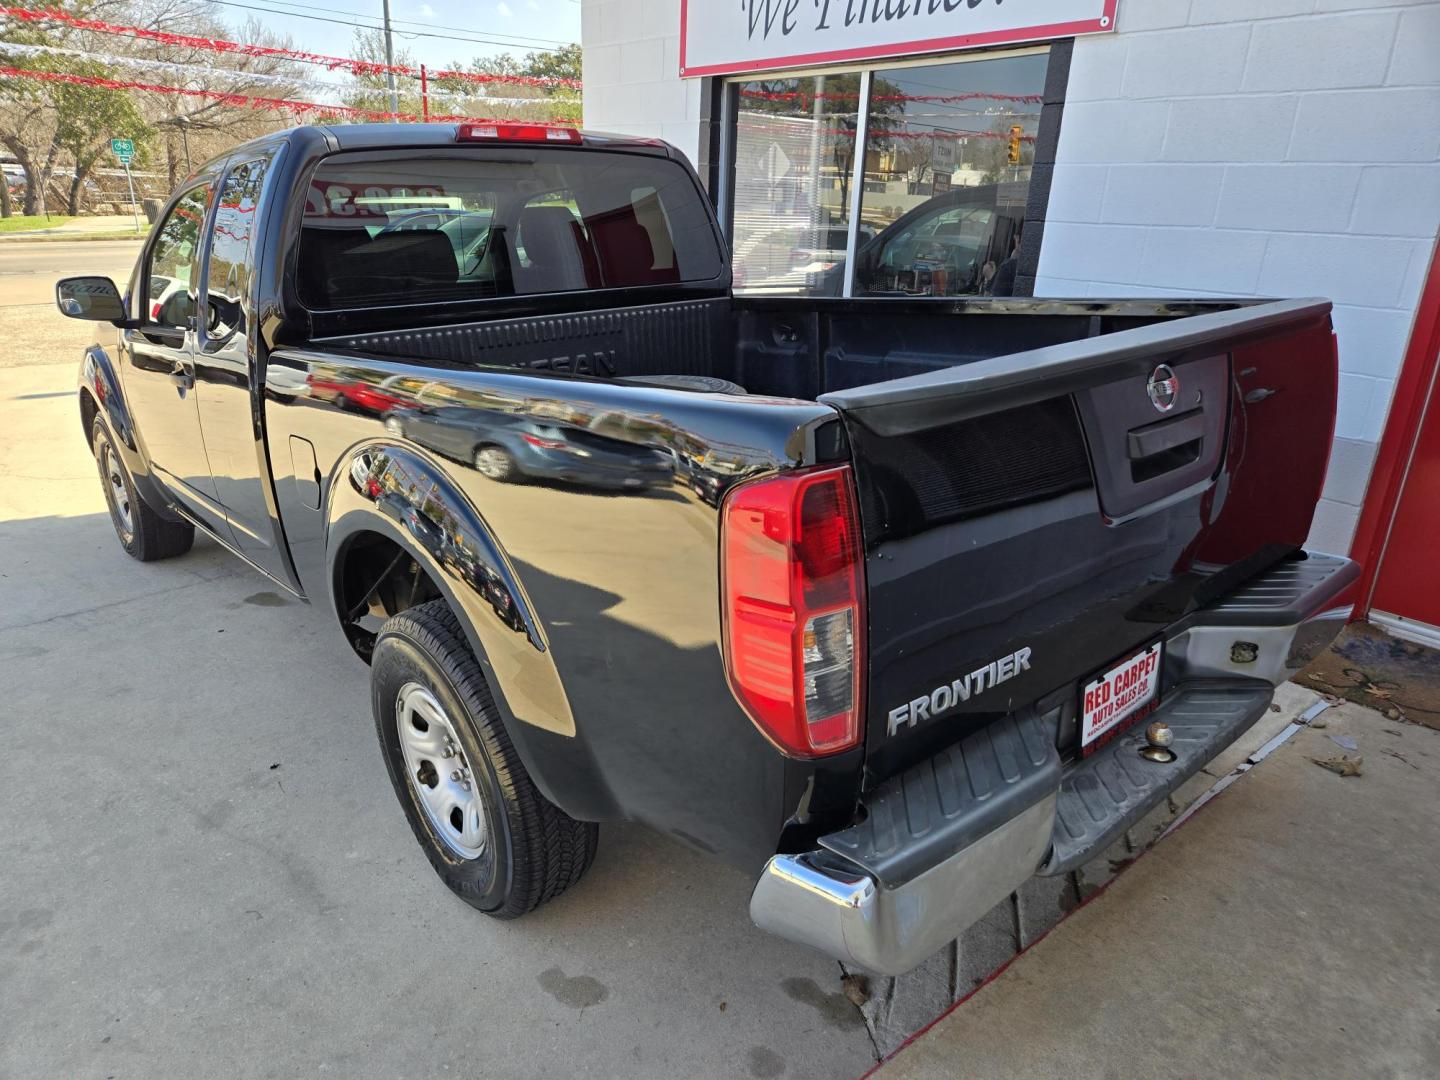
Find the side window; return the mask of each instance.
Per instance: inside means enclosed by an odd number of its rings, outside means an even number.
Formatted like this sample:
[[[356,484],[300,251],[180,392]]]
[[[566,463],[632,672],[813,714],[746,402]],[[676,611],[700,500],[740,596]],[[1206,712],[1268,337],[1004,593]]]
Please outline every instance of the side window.
[[[164,327],[184,329],[194,312],[194,288],[192,273],[211,187],[204,185],[187,192],[173,208],[161,224],[146,269],[146,314],[150,322]]]
[[[209,256],[206,305],[206,332],[209,337],[217,339],[245,331],[245,306],[250,280],[250,259],[262,186],[269,162],[267,158],[240,164],[231,169],[220,189]]]

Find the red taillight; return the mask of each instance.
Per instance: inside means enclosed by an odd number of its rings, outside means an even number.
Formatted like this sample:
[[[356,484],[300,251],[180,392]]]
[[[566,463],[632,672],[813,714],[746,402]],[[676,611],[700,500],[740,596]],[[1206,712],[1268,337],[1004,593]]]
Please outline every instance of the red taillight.
[[[791,756],[812,757],[848,749],[859,743],[864,659],[863,553],[850,468],[845,465],[786,474],[741,485],[728,493],[722,516],[722,560],[725,660],[732,691],[755,723],[778,747]]]
[[[583,140],[579,129],[534,124],[461,124],[457,134],[458,141],[517,142],[544,142],[578,144]]]
[[[521,434],[522,440],[531,445],[540,448],[550,450],[563,450],[567,448],[567,444],[563,441],[548,439],[526,433]]]

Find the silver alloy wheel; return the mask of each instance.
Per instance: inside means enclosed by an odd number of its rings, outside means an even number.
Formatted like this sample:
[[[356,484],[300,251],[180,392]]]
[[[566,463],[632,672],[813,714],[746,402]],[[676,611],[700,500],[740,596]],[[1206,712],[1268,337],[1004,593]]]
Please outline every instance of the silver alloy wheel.
[[[126,535],[133,535],[133,519],[130,498],[120,463],[114,449],[107,439],[102,444],[101,465],[102,473],[109,484],[113,507]]]
[[[475,467],[487,478],[499,480],[509,475],[511,468],[511,463],[508,455],[503,449],[493,446],[486,446],[475,452]]]
[[[476,859],[484,852],[487,836],[485,812],[477,786],[455,728],[433,693],[419,682],[407,682],[399,689],[396,705],[396,727],[409,782],[436,833],[451,852],[463,859]]]

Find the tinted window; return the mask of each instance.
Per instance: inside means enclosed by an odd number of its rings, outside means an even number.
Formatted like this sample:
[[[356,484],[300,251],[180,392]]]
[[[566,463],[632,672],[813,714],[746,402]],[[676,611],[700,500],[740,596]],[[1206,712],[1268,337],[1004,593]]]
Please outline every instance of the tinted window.
[[[241,164],[232,169],[220,189],[210,250],[207,285],[208,335],[220,339],[234,332],[244,332],[244,312],[250,277],[250,260],[261,188],[268,162],[262,159]]]
[[[539,148],[521,151],[368,161],[338,156],[321,165],[310,187],[304,219],[297,284],[302,302],[312,309],[352,308],[711,280],[723,270],[706,205],[686,170],[674,162],[649,157]]]
[[[185,328],[194,308],[192,273],[210,189],[207,184],[185,193],[160,225],[152,248],[146,277],[147,315],[149,321],[166,327]]]

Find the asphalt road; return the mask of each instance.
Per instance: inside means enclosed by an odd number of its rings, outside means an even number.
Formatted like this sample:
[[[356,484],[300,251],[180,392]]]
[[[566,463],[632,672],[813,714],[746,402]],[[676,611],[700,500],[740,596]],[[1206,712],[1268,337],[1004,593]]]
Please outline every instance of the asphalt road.
[[[110,276],[123,288],[140,250],[140,241],[82,241],[58,242],[0,241],[0,306],[8,307],[37,304],[53,304],[55,279],[69,275],[98,274]]]
[[[0,245],[0,283],[0,525],[0,670],[6,673],[5,750],[0,763],[0,1076],[198,1077],[347,1076],[856,1077],[876,1060],[862,1018],[842,994],[838,964],[757,931],[746,915],[752,878],[636,826],[605,826],[592,873],[560,900],[515,923],[496,923],[453,898],[435,878],[396,804],[375,742],[366,675],[327,613],[283,596],[266,580],[203,539],[186,557],[142,566],[118,548],[74,404],[75,361],[84,342],[111,338],[111,328],[64,319],[51,304],[12,304],[9,282],[78,271],[115,273],[127,245]]]

